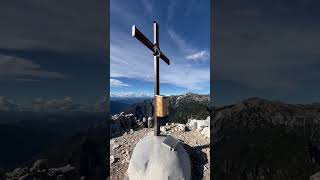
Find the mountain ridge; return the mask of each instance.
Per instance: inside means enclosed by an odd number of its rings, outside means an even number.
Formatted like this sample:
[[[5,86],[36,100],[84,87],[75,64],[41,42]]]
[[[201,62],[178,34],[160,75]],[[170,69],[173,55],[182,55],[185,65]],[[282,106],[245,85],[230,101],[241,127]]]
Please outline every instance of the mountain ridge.
[[[282,102],[253,97],[234,104],[211,109],[211,131],[213,139],[212,146],[214,148],[213,155],[216,166],[214,166],[214,177],[218,179],[279,179],[308,179],[313,174],[320,171],[320,130],[320,106],[316,104],[290,104]]]

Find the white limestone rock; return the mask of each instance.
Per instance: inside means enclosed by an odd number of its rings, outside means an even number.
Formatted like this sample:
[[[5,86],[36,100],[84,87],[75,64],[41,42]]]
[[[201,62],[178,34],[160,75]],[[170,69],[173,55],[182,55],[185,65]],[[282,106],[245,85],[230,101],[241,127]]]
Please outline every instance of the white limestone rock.
[[[177,124],[178,130],[179,131],[180,131],[184,132],[186,129],[186,125],[184,124]]]
[[[197,123],[197,130],[201,131],[203,129],[206,127],[209,127],[210,123],[209,125],[209,121],[205,120],[198,120]]]
[[[208,117],[204,120],[189,119],[188,123],[187,124],[188,127],[193,130],[198,129],[196,130],[200,131],[204,128],[206,127],[210,127],[210,116]]]
[[[32,169],[31,167],[31,171],[40,171],[44,169],[48,169],[48,160],[46,159],[40,159],[36,161],[35,160],[35,164],[34,162]]]
[[[205,127],[201,132],[201,134],[208,138],[210,138],[210,128],[209,127]]]
[[[164,133],[167,132],[167,128],[165,126],[161,126],[160,129],[160,131]]]
[[[147,125],[148,123],[148,128],[152,128],[153,124],[153,118],[152,117],[148,117],[147,122],[148,122]]]
[[[134,150],[131,158],[129,163],[128,172],[128,178],[131,180],[160,180],[169,179],[186,180],[190,180],[191,176],[191,170],[190,159],[188,154],[183,147],[181,143],[178,144],[176,150],[172,151],[168,148],[161,142],[167,137],[161,136],[152,136],[147,136],[138,142]]]
[[[110,165],[114,163],[115,159],[114,155],[111,155],[110,158]]]

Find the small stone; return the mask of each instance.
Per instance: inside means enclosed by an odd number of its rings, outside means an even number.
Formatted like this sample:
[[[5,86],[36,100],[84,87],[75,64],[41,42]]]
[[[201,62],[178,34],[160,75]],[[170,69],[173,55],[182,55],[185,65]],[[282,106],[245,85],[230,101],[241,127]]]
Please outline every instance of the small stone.
[[[113,164],[115,160],[115,159],[114,155],[111,155],[110,158],[110,164]]]
[[[202,133],[205,137],[210,138],[210,128],[208,127],[206,127],[201,131],[201,135]]]
[[[111,139],[110,142],[110,144],[114,144],[115,143],[115,139]]]
[[[44,169],[48,169],[48,165],[47,164],[48,160],[46,159],[39,159],[41,160],[37,160],[34,164],[32,168],[32,171],[37,170],[35,171],[40,171]]]
[[[206,163],[203,168],[203,171],[208,171],[210,167],[209,163]]]
[[[165,126],[161,126],[160,129],[161,132],[165,133],[167,130]]]
[[[112,148],[113,150],[116,149],[122,145],[116,144],[114,144]]]
[[[26,180],[30,179],[30,178],[29,174],[26,174],[20,177],[19,178],[18,180]]]
[[[186,125],[182,124],[178,124],[178,131],[183,131],[184,132],[186,128]]]
[[[152,117],[148,117],[147,123],[148,121],[147,125],[148,123],[148,128],[152,128],[153,124],[153,118]]]
[[[62,174],[59,175],[55,178],[58,180],[65,180],[65,176]]]

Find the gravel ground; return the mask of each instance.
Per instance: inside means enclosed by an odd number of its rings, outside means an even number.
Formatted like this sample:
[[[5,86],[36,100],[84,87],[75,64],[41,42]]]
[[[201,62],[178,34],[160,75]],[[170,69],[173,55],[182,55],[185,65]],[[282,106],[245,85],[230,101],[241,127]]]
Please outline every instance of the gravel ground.
[[[165,132],[160,132],[163,134],[169,134],[179,140],[183,143],[186,150],[189,153],[192,165],[192,180],[206,180],[210,179],[210,138],[205,137],[196,130],[188,131],[179,131],[174,124],[165,126],[168,130]],[[127,170],[132,153],[135,146],[142,138],[150,133],[154,134],[153,133],[153,128],[145,128],[134,131],[132,130],[127,132],[126,132],[121,136],[110,139],[110,162],[111,166],[110,173],[110,180],[121,180],[126,179]]]

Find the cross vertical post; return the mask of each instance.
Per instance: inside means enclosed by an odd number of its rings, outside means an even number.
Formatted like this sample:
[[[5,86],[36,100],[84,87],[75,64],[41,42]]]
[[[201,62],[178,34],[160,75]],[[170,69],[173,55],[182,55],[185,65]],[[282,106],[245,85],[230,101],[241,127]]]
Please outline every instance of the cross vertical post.
[[[157,116],[157,112],[157,108],[159,108],[158,110],[161,110],[161,108],[157,107],[156,100],[156,96],[157,96],[157,98],[160,93],[159,84],[159,60],[161,59],[170,66],[170,61],[163,52],[160,51],[159,42],[159,29],[158,25],[154,20],[153,25],[154,37],[154,41],[153,43],[146,37],[141,33],[135,25],[132,26],[132,37],[136,38],[149,49],[153,53],[154,59],[154,135],[159,137],[160,133],[160,124],[159,120],[165,116],[161,115]]]
[[[159,56],[155,54],[154,55],[154,134],[155,136],[159,136],[160,134],[160,123],[157,119],[161,117],[157,117],[156,113],[157,109],[156,103],[156,99],[155,95],[159,95],[160,91],[159,93]],[[154,21],[153,25],[154,35],[154,46],[157,46],[159,49],[159,39],[158,24]]]

